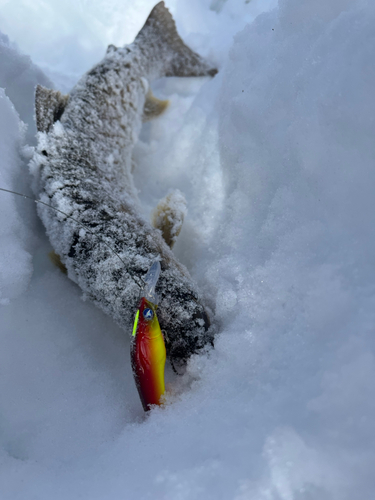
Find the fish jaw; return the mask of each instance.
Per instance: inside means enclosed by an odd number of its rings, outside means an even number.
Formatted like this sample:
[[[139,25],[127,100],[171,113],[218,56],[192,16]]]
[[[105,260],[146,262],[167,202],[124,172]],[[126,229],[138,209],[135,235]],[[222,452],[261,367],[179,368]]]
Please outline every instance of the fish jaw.
[[[137,312],[133,329],[131,349],[131,363],[136,384],[143,407],[145,411],[149,411],[152,405],[160,405],[165,392],[164,371],[166,359],[166,350],[163,337],[156,314],[156,306],[143,297],[140,302]]]

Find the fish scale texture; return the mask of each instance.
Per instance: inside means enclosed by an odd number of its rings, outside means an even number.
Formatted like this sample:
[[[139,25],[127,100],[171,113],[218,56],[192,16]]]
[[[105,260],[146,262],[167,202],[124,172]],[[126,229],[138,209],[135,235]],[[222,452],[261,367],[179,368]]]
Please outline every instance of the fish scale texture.
[[[169,47],[162,48],[165,41],[158,39],[154,24],[147,23],[132,45],[119,49],[109,47],[106,57],[80,80],[72,92],[60,120],[55,123],[49,132],[38,132],[38,145],[30,166],[34,179],[35,194],[45,203],[61,212],[39,205],[38,211],[54,248],[67,268],[69,276],[77,282],[87,297],[115,319],[118,324],[130,333],[140,291],[140,277],[145,274],[155,259],[161,259],[162,271],[156,290],[161,298],[158,311],[161,328],[167,333],[167,351],[173,360],[184,359],[212,340],[207,330],[209,322],[196,287],[185,268],[177,261],[158,230],[152,228],[140,214],[138,202],[131,174],[131,153],[138,136],[149,80],[165,75],[176,56]],[[208,65],[197,56],[196,67],[207,74]],[[188,49],[188,56],[194,53]]]

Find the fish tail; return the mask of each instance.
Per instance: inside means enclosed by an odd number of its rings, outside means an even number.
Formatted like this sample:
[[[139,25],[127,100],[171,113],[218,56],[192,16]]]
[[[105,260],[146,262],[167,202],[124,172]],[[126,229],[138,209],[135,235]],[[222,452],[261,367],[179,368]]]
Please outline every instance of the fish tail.
[[[164,1],[160,1],[152,10],[145,24],[136,37],[135,41],[143,46],[149,44],[160,53],[160,58],[164,63],[163,71],[161,76],[179,76],[183,77],[196,76],[213,76],[217,73],[217,69],[212,66],[199,55],[190,49],[183,41],[179,35],[176,28],[175,22],[169,11],[165,6]]]

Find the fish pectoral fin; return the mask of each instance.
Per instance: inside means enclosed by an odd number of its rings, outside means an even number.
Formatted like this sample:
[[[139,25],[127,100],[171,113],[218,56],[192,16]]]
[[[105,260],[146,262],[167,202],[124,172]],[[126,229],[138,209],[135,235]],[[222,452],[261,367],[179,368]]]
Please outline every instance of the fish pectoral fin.
[[[67,269],[63,263],[61,261],[60,256],[53,251],[50,251],[48,255],[52,263],[58,267],[64,274],[67,274]]]
[[[174,190],[159,202],[152,215],[152,223],[155,228],[160,230],[164,239],[168,245],[172,248],[181,230],[184,218],[187,211],[187,206],[185,196],[178,190]]]
[[[69,100],[69,95],[64,95],[58,91],[46,88],[38,84],[36,88],[35,99],[35,109],[37,130],[40,132],[48,132],[52,126],[54,122],[60,119]]]
[[[169,104],[169,100],[161,100],[157,98],[152,94],[151,90],[149,90],[146,96],[146,99],[144,107],[142,121],[146,122],[160,115],[165,111]]]

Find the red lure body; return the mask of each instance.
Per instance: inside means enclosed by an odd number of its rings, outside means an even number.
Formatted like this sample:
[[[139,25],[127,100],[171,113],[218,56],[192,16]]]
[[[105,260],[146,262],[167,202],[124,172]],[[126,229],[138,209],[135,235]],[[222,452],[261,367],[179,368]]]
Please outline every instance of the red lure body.
[[[159,405],[165,391],[164,376],[164,372],[166,357],[166,351],[163,337],[156,314],[156,305],[142,296],[136,316],[133,331],[131,350],[131,362],[134,376],[142,404],[145,411],[150,410],[150,405]]]

